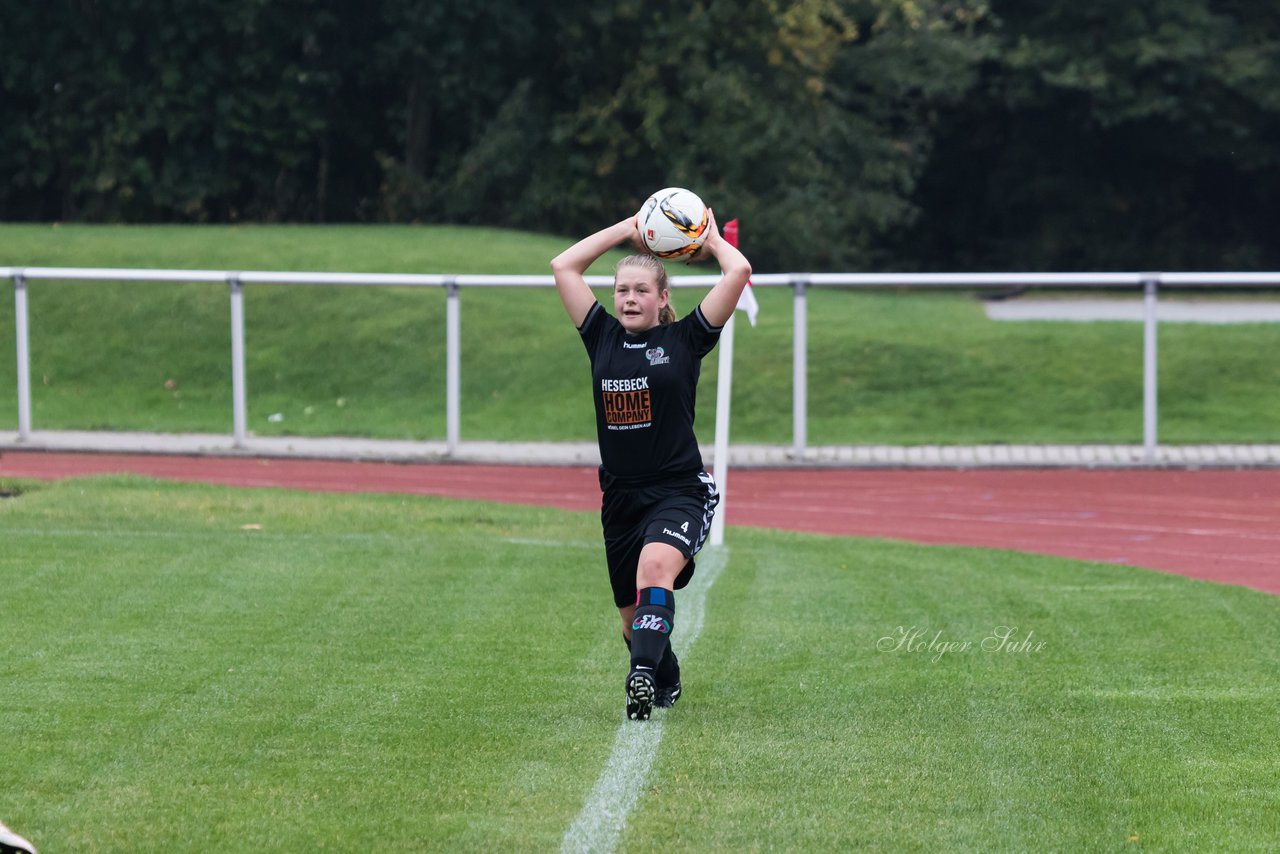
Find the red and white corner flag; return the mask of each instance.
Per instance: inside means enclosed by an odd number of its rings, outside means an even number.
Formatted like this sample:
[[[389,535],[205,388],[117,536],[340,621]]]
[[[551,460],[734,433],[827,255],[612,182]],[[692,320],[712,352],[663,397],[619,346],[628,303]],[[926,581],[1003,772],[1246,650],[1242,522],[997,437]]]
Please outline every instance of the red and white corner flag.
[[[759,308],[753,289],[749,280],[743,290],[736,305],[736,309],[745,311],[751,325],[755,327]],[[734,247],[738,247],[738,239],[739,223],[737,218],[726,222],[723,231],[723,235],[726,241]]]

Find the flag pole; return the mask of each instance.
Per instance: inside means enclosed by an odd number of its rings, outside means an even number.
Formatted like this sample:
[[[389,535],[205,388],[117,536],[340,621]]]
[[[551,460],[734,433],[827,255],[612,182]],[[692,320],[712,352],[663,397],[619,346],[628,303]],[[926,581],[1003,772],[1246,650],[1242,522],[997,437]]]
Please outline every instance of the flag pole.
[[[722,329],[719,344],[716,415],[714,446],[714,474],[720,497],[717,511],[713,517],[709,538],[710,545],[717,546],[723,544],[727,503],[727,487],[729,464],[729,438],[734,340],[734,316],[738,307],[747,311],[751,325],[755,324],[757,306],[749,280],[735,310]],[[725,241],[736,247],[738,243],[739,221],[735,218],[725,223],[723,234]]]
[[[717,510],[713,517],[709,539],[710,546],[723,545],[726,514],[729,450],[728,445],[732,379],[734,336],[734,318],[732,314],[721,331],[719,346],[714,451],[714,475],[720,498]]]

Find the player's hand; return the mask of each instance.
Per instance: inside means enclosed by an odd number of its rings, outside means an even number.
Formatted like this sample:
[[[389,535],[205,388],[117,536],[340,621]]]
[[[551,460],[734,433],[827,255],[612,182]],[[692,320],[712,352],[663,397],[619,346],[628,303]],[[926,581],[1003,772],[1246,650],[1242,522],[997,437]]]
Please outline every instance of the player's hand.
[[[687,259],[686,264],[700,263],[714,256],[715,250],[715,245],[721,238],[715,218],[713,210],[708,208],[708,220],[706,238],[700,248]]]
[[[643,209],[635,214],[631,219],[631,229],[626,242],[638,252],[642,254],[652,254],[650,250],[643,240],[640,233],[639,226],[640,217],[643,212]]]

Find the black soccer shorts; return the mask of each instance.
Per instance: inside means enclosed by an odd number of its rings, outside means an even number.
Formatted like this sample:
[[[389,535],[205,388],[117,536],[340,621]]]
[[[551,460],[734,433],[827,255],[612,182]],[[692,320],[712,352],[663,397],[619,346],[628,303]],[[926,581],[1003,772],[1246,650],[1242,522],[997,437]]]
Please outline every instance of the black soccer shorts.
[[[635,604],[637,595],[636,576],[641,549],[650,542],[661,542],[672,546],[690,559],[673,584],[676,590],[687,586],[695,570],[694,556],[705,542],[719,497],[715,483],[710,474],[703,472],[647,487],[624,489],[610,483],[611,479],[602,470],[601,479],[603,491],[601,516],[609,575],[616,607],[620,608]]]

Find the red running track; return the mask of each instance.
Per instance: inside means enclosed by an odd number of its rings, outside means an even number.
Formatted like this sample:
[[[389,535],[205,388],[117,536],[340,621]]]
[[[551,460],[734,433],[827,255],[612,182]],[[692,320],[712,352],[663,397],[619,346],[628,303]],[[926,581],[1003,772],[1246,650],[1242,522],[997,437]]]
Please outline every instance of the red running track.
[[[831,534],[884,537],[927,543],[1001,548],[1146,567],[1280,594],[1280,471],[1058,470],[741,470],[731,471],[726,520],[729,524]],[[0,477],[50,479],[125,471],[166,479],[258,487],[283,487],[318,491],[403,493],[479,499],[592,511],[600,507],[595,469],[242,458],[12,452],[0,455]]]

